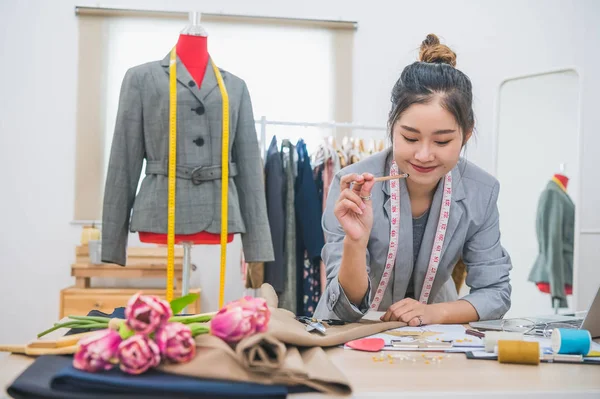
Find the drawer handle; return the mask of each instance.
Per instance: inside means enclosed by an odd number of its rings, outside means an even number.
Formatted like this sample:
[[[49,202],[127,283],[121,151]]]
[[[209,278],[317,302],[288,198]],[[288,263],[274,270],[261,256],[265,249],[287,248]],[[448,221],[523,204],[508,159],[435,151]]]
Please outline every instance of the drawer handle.
[[[99,308],[102,307],[102,302],[96,302],[94,305],[95,308]]]

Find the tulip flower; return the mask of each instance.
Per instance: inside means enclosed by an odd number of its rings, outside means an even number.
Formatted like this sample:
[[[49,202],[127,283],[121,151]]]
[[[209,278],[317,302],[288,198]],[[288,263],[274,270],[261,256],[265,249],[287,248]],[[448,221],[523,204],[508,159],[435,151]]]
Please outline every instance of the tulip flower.
[[[125,310],[125,314],[129,327],[135,332],[148,335],[163,327],[173,315],[171,308],[168,302],[155,296],[145,295],[138,293],[133,296],[129,300]]]
[[[92,372],[111,369],[117,362],[117,354],[119,346],[122,340],[118,332],[110,329],[106,329],[97,332],[80,340],[78,349],[73,360],[73,366],[77,369]]]
[[[174,363],[184,363],[189,361],[194,358],[196,348],[191,329],[187,326],[181,323],[169,323],[155,334],[155,341],[163,358]]]
[[[146,335],[136,334],[126,340],[122,341],[118,349],[118,357],[120,365],[120,369],[125,372],[131,374],[139,374],[143,373],[149,369],[159,365],[161,358],[159,349],[157,344]]]

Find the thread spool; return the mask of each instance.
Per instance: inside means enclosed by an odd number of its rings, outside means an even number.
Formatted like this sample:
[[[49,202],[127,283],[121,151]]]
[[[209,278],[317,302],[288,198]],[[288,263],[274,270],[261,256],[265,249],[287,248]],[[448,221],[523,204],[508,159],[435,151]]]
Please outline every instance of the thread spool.
[[[489,353],[493,353],[497,344],[498,340],[517,341],[521,341],[525,339],[523,333],[514,332],[492,331],[486,331],[484,339],[485,351]]]
[[[554,328],[551,337],[551,344],[554,354],[563,354],[586,355],[589,353],[591,346],[591,333],[587,330],[570,329]]]
[[[538,365],[540,362],[540,351],[538,342],[519,341],[498,340],[498,359],[500,363],[528,364],[533,365]]]

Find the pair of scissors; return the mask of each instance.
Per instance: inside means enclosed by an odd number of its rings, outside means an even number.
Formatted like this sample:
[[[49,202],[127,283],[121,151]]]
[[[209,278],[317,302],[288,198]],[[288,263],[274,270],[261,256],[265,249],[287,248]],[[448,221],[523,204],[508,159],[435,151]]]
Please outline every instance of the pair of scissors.
[[[326,334],[327,327],[333,325],[341,325],[346,324],[342,321],[333,319],[325,319],[321,320],[313,318],[306,316],[299,316],[295,319],[305,324],[306,324],[306,331],[309,332],[315,331],[315,330],[324,335]]]

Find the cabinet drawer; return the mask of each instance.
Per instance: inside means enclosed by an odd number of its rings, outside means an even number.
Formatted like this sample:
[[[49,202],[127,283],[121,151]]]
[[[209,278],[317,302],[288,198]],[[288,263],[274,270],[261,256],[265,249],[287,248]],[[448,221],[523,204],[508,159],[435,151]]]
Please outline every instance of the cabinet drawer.
[[[147,295],[155,295],[164,299],[167,292],[163,289],[137,289],[77,288],[68,288],[61,291],[61,301],[60,318],[72,315],[86,315],[92,310],[97,310],[106,313],[112,313],[115,308],[125,306],[132,295],[139,291]],[[199,300],[188,306],[187,313],[196,314],[200,313],[200,298]],[[191,289],[190,292],[200,294],[200,289]],[[174,291],[174,298],[181,296],[181,292]]]

